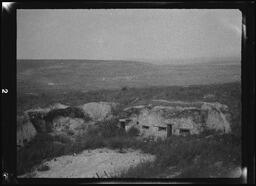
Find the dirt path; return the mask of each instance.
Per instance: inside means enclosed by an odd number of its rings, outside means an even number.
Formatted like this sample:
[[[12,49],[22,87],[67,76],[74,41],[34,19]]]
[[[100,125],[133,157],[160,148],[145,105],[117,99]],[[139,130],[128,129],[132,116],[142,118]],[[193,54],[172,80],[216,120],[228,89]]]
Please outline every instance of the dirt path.
[[[59,157],[52,160],[44,163],[44,165],[49,165],[50,169],[46,171],[37,171],[33,172],[33,177],[44,178],[83,178],[112,177],[121,171],[123,171],[132,166],[134,166],[141,162],[146,161],[154,161],[155,157],[149,154],[144,154],[137,150],[127,149],[122,152],[112,150],[104,148],[102,149],[91,150],[86,150],[81,153],[74,156],[72,155],[68,155]]]

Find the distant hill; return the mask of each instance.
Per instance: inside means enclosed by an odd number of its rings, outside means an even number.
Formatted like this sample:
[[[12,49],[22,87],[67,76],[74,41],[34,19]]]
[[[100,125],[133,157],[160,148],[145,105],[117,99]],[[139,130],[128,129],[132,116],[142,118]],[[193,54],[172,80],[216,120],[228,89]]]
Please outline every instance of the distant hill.
[[[124,87],[124,86],[133,87],[164,86],[180,85],[182,86],[198,84],[203,84],[222,83],[240,81],[241,72],[241,68],[239,64],[225,63],[201,63],[177,65],[157,65],[150,63],[131,61],[86,60],[17,60],[17,81],[18,91],[22,92],[33,93],[37,91],[41,91],[52,90],[61,91],[70,89],[87,91],[101,89],[112,89]]]

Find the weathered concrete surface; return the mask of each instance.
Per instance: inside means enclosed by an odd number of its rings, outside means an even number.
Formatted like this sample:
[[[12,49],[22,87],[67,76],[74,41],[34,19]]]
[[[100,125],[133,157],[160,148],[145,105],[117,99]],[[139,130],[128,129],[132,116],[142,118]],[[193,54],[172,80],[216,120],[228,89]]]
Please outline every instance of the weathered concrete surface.
[[[84,112],[85,113],[89,115],[92,119],[93,120],[98,121],[102,121],[106,119],[110,119],[112,116],[112,111],[116,106],[117,104],[109,102],[90,102],[92,103],[88,103],[79,106]]]
[[[105,178],[114,177],[122,171],[126,170],[130,167],[138,164],[145,161],[154,161],[156,157],[150,154],[145,154],[137,150],[127,149],[122,152],[117,151],[104,148],[102,149],[86,150],[81,153],[74,156],[72,155],[68,155],[55,158],[50,161],[44,162],[44,165],[47,165],[50,169],[46,171],[40,171],[36,170],[31,174],[20,176],[23,177],[48,178],[98,178],[96,177]]]
[[[216,103],[198,102],[169,101],[165,100],[154,100],[151,102],[160,102],[160,104],[148,105],[142,105],[131,107],[125,108],[123,112],[127,112],[126,117],[130,119],[126,127],[127,132],[132,126],[138,128],[143,136],[167,137],[167,126],[171,125],[171,134],[176,135],[184,134],[182,133],[187,131],[191,134],[199,134],[205,130],[209,129],[217,131],[223,133],[227,133],[231,132],[230,121],[230,114],[226,105],[215,102]],[[164,101],[165,106],[161,105]]]

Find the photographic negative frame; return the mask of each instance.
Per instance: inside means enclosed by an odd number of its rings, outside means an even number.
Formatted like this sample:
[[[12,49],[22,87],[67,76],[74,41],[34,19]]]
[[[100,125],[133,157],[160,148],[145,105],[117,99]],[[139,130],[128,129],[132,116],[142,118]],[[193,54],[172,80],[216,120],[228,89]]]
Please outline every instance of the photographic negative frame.
[[[255,46],[255,5],[253,1],[243,2],[240,1],[228,2],[154,2],[94,2],[75,2],[51,3],[37,2],[15,3],[2,2],[2,61],[1,65],[2,103],[1,119],[2,127],[2,175],[4,183],[94,183],[182,183],[255,183],[255,147],[254,127],[255,119],[254,114],[255,92],[255,56],[254,52]],[[242,56],[241,60],[242,68],[242,98],[242,167],[243,173],[241,178],[182,178],[164,179],[132,179],[111,178],[69,179],[39,179],[17,178],[16,169],[17,162],[16,147],[16,111],[17,94],[16,55],[16,39],[17,21],[16,13],[17,9],[113,9],[119,9],[195,9],[239,9],[242,14]]]

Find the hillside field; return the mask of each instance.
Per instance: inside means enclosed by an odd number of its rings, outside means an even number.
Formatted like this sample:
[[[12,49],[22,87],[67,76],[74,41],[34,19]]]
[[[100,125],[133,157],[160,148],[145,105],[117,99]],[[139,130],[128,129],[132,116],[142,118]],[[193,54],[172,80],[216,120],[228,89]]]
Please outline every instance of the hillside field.
[[[155,99],[161,99],[171,101],[194,101],[217,102],[227,105],[232,116],[230,134],[222,135],[217,134],[210,138],[208,133],[197,136],[172,136],[168,140],[151,142],[143,142],[138,140],[131,134],[124,134],[115,129],[116,119],[107,124],[103,122],[101,129],[91,131],[89,136],[82,136],[74,143],[62,138],[55,139],[45,134],[37,135],[28,146],[18,151],[17,163],[18,174],[29,173],[34,166],[38,165],[46,159],[50,160],[55,157],[81,152],[86,149],[107,148],[113,149],[128,148],[138,149],[156,156],[156,161],[152,163],[142,163],[121,173],[116,177],[161,178],[166,178],[178,171],[182,173],[173,177],[225,177],[236,168],[241,166],[241,88],[239,67],[234,65],[213,67],[207,66],[182,66],[165,68],[149,64],[143,64],[139,66],[128,64],[124,65],[112,64],[84,64],[77,62],[64,65],[58,62],[47,65],[43,62],[39,64],[29,62],[18,66],[17,78],[17,114],[21,115],[25,110],[40,107],[46,107],[54,103],[60,103],[71,106],[79,105],[90,102],[106,101],[119,103],[123,107],[135,105],[146,104]],[[56,142],[62,142],[62,146],[55,147]],[[128,78],[136,74],[137,79]],[[104,126],[113,126],[108,129]]]

